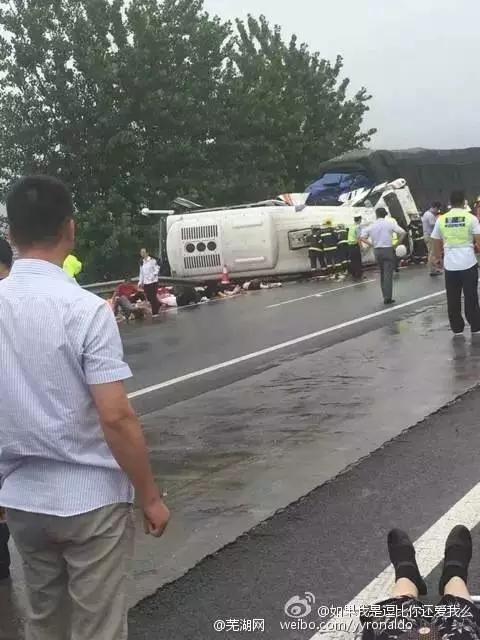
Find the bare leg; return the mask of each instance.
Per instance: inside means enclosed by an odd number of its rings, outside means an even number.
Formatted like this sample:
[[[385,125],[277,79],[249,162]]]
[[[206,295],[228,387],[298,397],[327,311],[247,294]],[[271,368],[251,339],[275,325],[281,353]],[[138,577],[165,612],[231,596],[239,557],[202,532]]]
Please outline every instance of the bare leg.
[[[394,529],[389,532],[387,540],[389,556],[395,570],[395,578],[396,582],[394,592],[394,597],[411,596],[417,599],[419,595],[426,595],[427,591],[426,585],[420,574],[416,560],[414,547],[410,539],[406,533],[399,529]]]
[[[444,594],[462,598],[462,599],[472,601],[472,599],[467,586],[463,579],[459,577],[454,577],[449,580],[450,581],[446,584]]]
[[[396,581],[393,591],[393,596],[396,598],[410,597],[418,600],[419,592],[417,586],[413,582],[407,578],[401,578]]]

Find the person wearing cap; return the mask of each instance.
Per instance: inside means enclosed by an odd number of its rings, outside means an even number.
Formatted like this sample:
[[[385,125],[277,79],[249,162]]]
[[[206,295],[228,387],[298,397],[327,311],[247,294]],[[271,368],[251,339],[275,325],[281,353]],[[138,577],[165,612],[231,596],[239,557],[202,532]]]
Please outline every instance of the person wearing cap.
[[[396,255],[393,246],[393,240],[394,234],[397,234],[401,243],[407,233],[393,218],[386,219],[387,215],[387,210],[381,207],[376,210],[377,221],[365,229],[364,229],[361,235],[365,242],[374,248],[376,261],[379,266],[381,279],[381,287],[385,304],[389,305],[395,302],[392,297],[393,283],[393,275],[396,263]],[[366,241],[370,238],[370,242]]]
[[[428,253],[428,263],[430,270],[430,277],[441,275],[442,271],[436,267],[433,252],[433,242],[431,236],[438,217],[442,210],[442,206],[440,202],[434,202],[430,208],[422,215],[423,237]]]
[[[475,246],[480,249],[480,222],[473,214],[465,210],[464,205],[465,197],[463,191],[453,191],[450,199],[452,207],[449,211],[438,218],[431,236],[433,240],[433,251],[438,269],[442,266],[442,254],[445,277],[449,321],[452,332],[456,335],[463,335],[465,323],[462,313],[461,297],[463,292],[466,318],[474,334],[480,332],[480,310],[478,294],[478,283],[479,277],[477,259],[475,253]]]
[[[312,272],[316,272],[319,266],[322,276],[326,275],[324,256],[324,250],[320,234],[320,227],[312,227],[311,233],[309,237],[309,256]]]
[[[320,236],[324,252],[324,259],[326,266],[326,273],[330,279],[336,279],[338,276],[338,265],[341,265],[342,258],[338,250],[339,237],[331,219],[328,219],[320,229]]]
[[[354,223],[348,228],[348,244],[349,266],[349,270],[350,274],[354,280],[361,280],[363,275],[362,260],[360,242],[361,244],[361,231],[360,227],[362,220],[362,216],[354,216]]]

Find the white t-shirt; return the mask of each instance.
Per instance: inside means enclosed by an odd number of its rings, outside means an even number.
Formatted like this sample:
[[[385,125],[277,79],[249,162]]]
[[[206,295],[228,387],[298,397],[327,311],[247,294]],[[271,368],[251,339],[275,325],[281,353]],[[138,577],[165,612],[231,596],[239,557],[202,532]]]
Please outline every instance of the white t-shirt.
[[[405,233],[405,230],[401,228],[395,220],[391,218],[380,218],[374,223],[362,231],[361,237],[366,238],[370,238],[373,244],[374,248],[388,248],[393,246],[393,242],[392,239],[394,234],[401,235]]]
[[[159,267],[156,260],[149,256],[143,260],[143,262],[140,268],[139,281],[140,286],[152,284],[158,281]]]
[[[462,209],[458,209],[459,214],[467,214],[467,223],[470,228],[472,245],[468,247],[452,247],[444,246],[444,268],[448,271],[457,271],[470,269],[478,262],[474,250],[474,235],[480,235],[480,222],[476,217]],[[443,240],[442,233],[438,219],[430,238],[439,240]],[[454,214],[456,210],[453,209],[448,212],[448,216]]]
[[[425,237],[431,237],[431,235],[436,223],[436,217],[434,213],[430,209],[425,212],[422,218],[423,233]]]

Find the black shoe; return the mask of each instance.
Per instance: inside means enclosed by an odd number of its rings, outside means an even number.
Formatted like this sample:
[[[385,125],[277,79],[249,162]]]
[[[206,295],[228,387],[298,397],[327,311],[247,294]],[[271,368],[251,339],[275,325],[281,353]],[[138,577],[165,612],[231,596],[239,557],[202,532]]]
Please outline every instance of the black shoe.
[[[385,305],[390,305],[395,304],[395,300],[393,299],[385,299],[384,302]]]
[[[399,529],[394,529],[389,532],[387,540],[389,555],[395,570],[395,577],[396,581],[402,578],[408,579],[415,584],[418,590],[419,594],[423,596],[427,594],[427,587],[423,579],[420,574],[416,560],[414,546],[406,533]]]
[[[466,584],[468,577],[468,569],[472,556],[472,540],[470,532],[464,525],[457,525],[450,533],[446,542],[443,569],[439,584],[439,591],[440,595],[444,595],[445,585],[454,577],[460,577]]]

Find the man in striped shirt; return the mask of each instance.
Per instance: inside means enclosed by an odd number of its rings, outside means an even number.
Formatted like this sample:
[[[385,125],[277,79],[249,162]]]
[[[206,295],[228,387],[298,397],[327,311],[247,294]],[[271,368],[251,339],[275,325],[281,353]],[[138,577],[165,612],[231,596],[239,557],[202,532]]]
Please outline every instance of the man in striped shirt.
[[[122,346],[114,316],[104,301],[81,288],[61,269],[65,258],[73,250],[75,233],[72,198],[64,184],[53,178],[33,175],[16,182],[7,198],[7,208],[11,237],[20,252],[9,277],[0,282],[0,366],[3,374],[0,410],[0,504],[6,508],[9,527],[24,564],[28,602],[26,640],[124,640],[127,636],[127,577],[133,549],[134,526],[132,508],[135,488],[149,534],[161,536],[170,516],[154,480],[141,426],[128,400],[123,381],[132,376],[129,368],[123,361]]]

